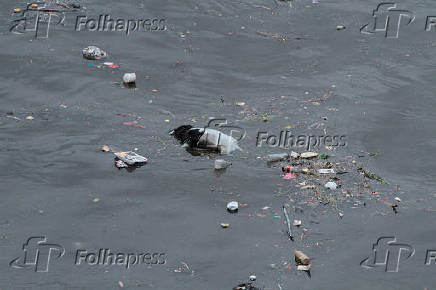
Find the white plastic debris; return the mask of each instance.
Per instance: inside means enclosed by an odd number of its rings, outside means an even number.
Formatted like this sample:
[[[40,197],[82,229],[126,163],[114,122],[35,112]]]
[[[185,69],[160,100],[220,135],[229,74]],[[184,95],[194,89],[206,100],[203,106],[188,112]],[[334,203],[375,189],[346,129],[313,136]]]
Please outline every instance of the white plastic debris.
[[[339,25],[335,28],[338,30],[344,30],[345,28],[345,26],[341,25]]]
[[[227,209],[230,213],[234,213],[238,211],[238,202],[234,201],[230,202],[227,205]]]
[[[324,185],[326,189],[327,188],[332,190],[337,189],[337,184],[335,182],[329,181],[331,182],[328,182]]]
[[[115,162],[115,166],[118,168],[126,168],[130,166],[121,160],[116,160]]]
[[[301,227],[302,221],[300,220],[294,220],[293,222],[293,226],[299,227],[300,225]]]
[[[216,159],[215,162],[215,170],[219,170],[224,169],[230,166],[231,164],[232,166],[232,162],[229,162],[223,159]]]
[[[291,151],[290,155],[292,158],[296,158],[295,159],[300,157],[300,154],[294,151]]]
[[[209,128],[208,128],[198,130],[204,134],[201,136],[197,145],[200,148],[206,148],[210,150],[216,150],[223,154],[228,154],[236,150],[242,151],[238,144],[238,140],[231,136],[223,133],[221,131]],[[191,129],[195,131],[195,128]]]
[[[131,83],[135,83],[136,81],[136,73],[125,73],[123,77],[123,82],[127,84]]]
[[[199,149],[204,149],[208,150],[217,151],[221,154],[229,154],[234,151],[238,150],[242,151],[238,144],[238,140],[231,136],[225,134],[218,130],[212,129],[208,127],[204,128],[195,128],[190,125],[182,125],[177,128],[173,129],[169,134],[174,136],[182,145],[182,147],[196,150]],[[219,126],[216,123],[215,126]]]
[[[299,265],[297,266],[297,270],[302,271],[309,271],[310,269],[310,264],[308,265]]]
[[[267,160],[269,162],[273,162],[285,160],[289,159],[289,153],[280,153],[278,154],[272,154],[268,155]]]
[[[394,199],[399,202],[403,201],[398,197],[395,197]]]
[[[116,152],[114,153],[117,158],[121,160],[125,163],[131,166],[133,165],[146,163],[148,160],[148,159],[134,152],[130,151],[126,152]]]
[[[82,50],[82,54],[84,58],[91,60],[98,60],[107,56],[107,53],[98,47],[94,46],[88,46]]]
[[[317,171],[321,174],[333,174],[335,173],[334,169],[320,169]]]
[[[314,152],[303,152],[305,153],[301,153],[300,157],[303,158],[304,158],[308,159],[313,158],[318,156],[318,153]]]
[[[249,278],[250,281],[254,281],[258,278],[254,275],[250,275]]]

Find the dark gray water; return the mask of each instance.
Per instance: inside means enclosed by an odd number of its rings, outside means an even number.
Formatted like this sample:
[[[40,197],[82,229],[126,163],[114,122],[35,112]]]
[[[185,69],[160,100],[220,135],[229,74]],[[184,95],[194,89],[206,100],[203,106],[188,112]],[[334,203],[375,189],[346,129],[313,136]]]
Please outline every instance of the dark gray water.
[[[173,1],[80,1],[85,10],[68,14],[63,25],[51,26],[48,39],[35,39],[35,31],[16,35],[8,30],[14,7],[26,7],[24,2],[2,0],[0,16],[0,156],[1,160],[0,251],[0,289],[230,289],[254,274],[258,277],[255,286],[268,289],[434,289],[436,264],[426,265],[426,251],[436,249],[435,215],[436,105],[434,75],[436,33],[424,30],[426,17],[436,13],[434,1],[398,1],[398,8],[413,11],[416,17],[412,24],[401,23],[398,39],[386,39],[383,32],[362,35],[358,29],[371,20],[377,1],[292,1]],[[293,180],[282,180],[280,168],[267,166],[261,157],[284,150],[267,146],[255,147],[258,130],[277,134],[288,126],[300,134],[346,135],[347,145],[330,152],[322,147],[314,150],[336,156],[336,160],[354,160],[388,181],[389,186],[369,181],[371,189],[385,196],[386,203],[368,199],[365,207],[354,198],[331,206],[308,206]],[[213,156],[191,156],[168,135],[168,131],[182,124],[205,126],[210,118],[224,118],[246,130],[247,136],[239,142],[243,150],[225,158],[234,163],[221,175],[213,171]],[[128,36],[122,32],[74,31],[76,15],[98,16],[103,13],[121,19],[162,18],[168,27],[165,31],[133,32]],[[96,252],[100,249],[109,249],[115,253],[166,253],[165,265],[134,265],[127,269],[121,265],[74,265],[79,248]],[[397,242],[411,245],[416,251],[412,258],[401,256],[399,272],[385,272],[384,266],[367,269],[360,266],[361,261],[371,255],[373,245],[381,236],[396,236]],[[34,264],[18,269],[8,264],[24,254],[23,245],[29,237],[45,236],[48,243],[62,245],[66,254],[57,259],[41,252],[40,260],[50,258],[48,272],[35,272]],[[125,150],[134,150],[150,159],[148,164],[131,172],[115,169],[112,154],[100,152],[102,144]],[[299,215],[308,236],[301,240],[301,227],[294,243],[286,238],[281,207],[284,202],[304,209]],[[91,61],[81,58],[81,49],[95,44],[108,52],[107,61],[120,65],[118,69],[97,66],[104,61]],[[311,278],[295,268],[293,253],[296,247],[312,257]],[[137,72],[137,90],[122,88],[120,84],[124,72]],[[224,210],[231,199],[247,205],[232,215]],[[390,206],[396,196],[401,198],[398,214],[394,214]],[[374,158],[358,158],[363,152],[378,152]],[[226,230],[219,226],[220,222],[231,223]],[[355,185],[353,196],[364,190]],[[336,25],[344,25],[346,30],[336,30]],[[127,121],[140,126],[127,126]]]

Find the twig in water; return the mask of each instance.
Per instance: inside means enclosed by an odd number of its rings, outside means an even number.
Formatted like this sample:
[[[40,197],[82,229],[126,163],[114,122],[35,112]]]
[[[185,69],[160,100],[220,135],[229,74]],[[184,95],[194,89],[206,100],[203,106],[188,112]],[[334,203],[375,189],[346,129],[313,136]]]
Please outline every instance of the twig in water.
[[[291,225],[290,221],[285,205],[283,206],[283,210],[286,220],[288,229],[287,233],[288,233],[290,239],[293,241],[294,239],[291,229]]]

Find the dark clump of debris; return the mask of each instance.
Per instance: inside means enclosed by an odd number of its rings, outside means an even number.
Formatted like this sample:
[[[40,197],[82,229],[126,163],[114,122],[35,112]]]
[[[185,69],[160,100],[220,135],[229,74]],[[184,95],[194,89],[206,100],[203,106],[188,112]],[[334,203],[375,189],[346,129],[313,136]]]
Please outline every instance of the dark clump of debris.
[[[362,168],[358,168],[357,170],[363,173],[365,177],[369,178],[370,179],[379,181],[379,182],[388,184],[389,183],[382,178],[373,173],[370,172]]]
[[[260,290],[262,289],[253,286],[251,282],[246,282],[248,283],[243,283],[238,285],[231,289],[234,290]]]

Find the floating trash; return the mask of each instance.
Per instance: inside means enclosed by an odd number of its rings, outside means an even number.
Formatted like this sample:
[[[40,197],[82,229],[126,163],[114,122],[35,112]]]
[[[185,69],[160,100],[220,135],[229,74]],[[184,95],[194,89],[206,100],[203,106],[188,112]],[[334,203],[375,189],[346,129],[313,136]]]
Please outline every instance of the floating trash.
[[[313,158],[318,156],[318,153],[314,152],[303,152],[305,153],[301,153],[300,157],[303,158],[308,159]]]
[[[259,288],[252,286],[252,283],[243,283],[238,285],[231,289],[234,290],[260,290]]]
[[[277,154],[271,154],[267,156],[267,161],[270,162],[275,162],[289,159],[289,153],[281,153]]]
[[[82,50],[82,54],[85,59],[94,60],[99,60],[99,59],[107,57],[107,53],[101,49],[95,46],[88,46]]]
[[[296,263],[300,265],[309,265],[310,263],[310,259],[307,255],[302,252],[295,249],[294,251],[295,259]]]
[[[319,155],[319,158],[322,159],[327,159],[328,158],[328,154],[324,153],[323,153]]]
[[[125,73],[123,77],[123,82],[126,84],[132,84],[136,82],[136,73]]]
[[[136,165],[138,165],[146,163],[148,160],[148,159],[134,152],[130,151],[126,152],[116,152],[114,153],[116,157],[125,163],[131,166]]]
[[[310,269],[310,265],[298,265],[297,268],[297,270],[302,271],[309,271]]]
[[[284,204],[283,206],[283,211],[285,216],[287,227],[287,233],[289,237],[293,242],[294,239],[293,234],[291,229],[291,225],[289,217],[286,206]]]
[[[331,182],[328,182],[324,185],[326,189],[327,188],[332,190],[337,189],[337,184],[335,182],[329,181]]]
[[[115,160],[115,166],[118,168],[126,168],[130,166],[121,160]]]
[[[183,125],[170,131],[169,134],[171,135],[180,142],[184,148],[192,150],[196,150],[203,149],[211,151],[216,151],[222,154],[228,154],[236,150],[242,151],[238,145],[238,141],[236,139],[217,130],[209,128],[195,128],[190,125]]]
[[[215,170],[219,170],[224,169],[230,166],[231,164],[232,166],[232,162],[229,162],[223,159],[216,159],[215,162]]]
[[[285,179],[295,179],[296,177],[296,176],[294,172],[292,172],[284,174],[282,178]]]
[[[334,169],[320,169],[319,168],[318,173],[323,174],[333,174],[335,173]]]
[[[227,203],[227,208],[228,212],[232,213],[236,213],[238,210],[238,206],[239,208],[238,202],[234,201]]]

